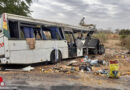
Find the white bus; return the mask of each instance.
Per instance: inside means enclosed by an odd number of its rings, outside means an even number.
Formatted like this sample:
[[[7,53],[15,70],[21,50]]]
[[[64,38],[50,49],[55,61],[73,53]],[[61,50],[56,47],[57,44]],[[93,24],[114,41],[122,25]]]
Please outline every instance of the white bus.
[[[75,33],[78,32],[84,32],[84,37],[88,31],[95,31],[95,29],[88,27],[79,26],[75,26],[71,25],[58,23],[54,22],[45,21],[45,20],[34,19],[30,17],[27,17],[5,13],[0,16],[0,63],[1,65],[10,64],[30,64],[42,62],[46,61],[50,61],[53,63],[55,63],[62,60],[63,59],[69,58],[82,56],[86,54],[85,49],[85,48],[83,45],[85,41],[84,39],[77,41],[75,37],[76,37]]]

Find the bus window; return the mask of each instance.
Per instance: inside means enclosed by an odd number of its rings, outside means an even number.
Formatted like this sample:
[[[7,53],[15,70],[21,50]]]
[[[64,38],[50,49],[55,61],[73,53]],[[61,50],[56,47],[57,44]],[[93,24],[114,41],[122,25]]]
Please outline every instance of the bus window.
[[[86,32],[82,32],[83,36],[83,40],[84,39],[86,38],[88,33]]]
[[[18,26],[18,22],[16,21],[9,21],[9,28],[10,34],[10,38],[19,39],[19,33]]]
[[[48,39],[46,40],[51,39],[56,40],[60,40],[64,39],[64,37],[61,29],[56,27],[46,27],[48,28],[44,27],[43,28],[43,38],[44,40]]]
[[[58,27],[51,27],[49,28],[51,32],[52,39],[58,40],[62,40],[61,34]]]
[[[74,35],[75,39],[78,39],[83,40],[84,39],[83,34],[81,30],[73,30]]]
[[[69,32],[65,31],[65,36],[68,43],[74,43],[74,40],[72,32]]]
[[[83,39],[83,36],[81,32],[74,32],[74,37],[77,39]]]
[[[51,40],[52,39],[51,34],[51,32],[49,31],[43,31],[44,34],[47,40]]]
[[[40,30],[40,28],[34,28],[34,33],[36,40],[40,40],[42,38]]]

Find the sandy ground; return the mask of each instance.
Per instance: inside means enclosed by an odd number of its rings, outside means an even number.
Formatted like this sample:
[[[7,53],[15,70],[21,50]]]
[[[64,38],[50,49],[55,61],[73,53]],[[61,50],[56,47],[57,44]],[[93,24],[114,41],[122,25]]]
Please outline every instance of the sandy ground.
[[[85,89],[92,90],[118,90],[116,89],[123,90],[129,90],[130,86],[130,75],[129,75],[125,73],[130,72],[130,61],[125,59],[130,58],[130,56],[125,54],[127,51],[127,50],[119,46],[118,46],[120,41],[118,40],[108,40],[105,45],[106,49],[106,53],[103,55],[99,55],[94,58],[104,60],[107,62],[109,62],[109,60],[116,59],[118,59],[120,67],[120,71],[121,75],[119,79],[116,79],[108,78],[107,75],[102,74],[96,75],[95,72],[101,69],[109,69],[109,67],[108,65],[97,67],[92,67],[93,71],[91,72],[79,72],[81,71],[69,72],[65,73],[65,72],[54,71],[53,68],[58,67],[71,68],[70,66],[66,66],[70,60],[72,61],[75,60],[79,62],[80,62],[82,58],[72,59],[68,60],[65,60],[55,65],[50,65],[44,64],[39,66],[35,66],[35,68],[34,70],[29,72],[25,72],[17,70],[1,71],[0,74],[3,78],[5,83],[6,83],[6,87],[13,87],[18,89],[19,90],[62,90],[60,89],[67,90],[87,90]],[[4,89],[0,87],[1,90],[3,90]],[[44,72],[41,70],[44,69]],[[77,68],[79,67],[74,67]]]

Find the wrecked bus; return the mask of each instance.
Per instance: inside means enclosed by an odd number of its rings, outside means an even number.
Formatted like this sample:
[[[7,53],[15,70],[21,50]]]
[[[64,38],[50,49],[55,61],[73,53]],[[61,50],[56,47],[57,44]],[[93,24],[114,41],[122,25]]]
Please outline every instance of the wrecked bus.
[[[86,40],[86,36],[89,32],[93,32],[97,29],[80,26],[74,26],[66,24],[59,23],[46,21],[44,20],[34,19],[30,17],[21,16],[12,14],[5,13],[0,16],[0,64],[29,64],[42,62],[47,61],[54,63],[61,61],[63,59],[76,57],[83,56],[87,54],[88,54],[86,47],[84,44]],[[79,32],[83,34],[80,35]]]

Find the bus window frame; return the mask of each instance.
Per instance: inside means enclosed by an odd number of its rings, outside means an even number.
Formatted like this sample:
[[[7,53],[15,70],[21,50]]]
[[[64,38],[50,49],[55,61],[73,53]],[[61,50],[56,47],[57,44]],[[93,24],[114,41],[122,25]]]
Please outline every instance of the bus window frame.
[[[37,25],[40,25],[40,27],[41,39],[35,39],[38,40],[44,40],[43,37],[43,33],[42,35],[43,31],[42,26],[47,27],[55,27],[60,28],[61,32],[59,32],[63,34],[63,35],[62,39],[46,39],[49,40],[66,40],[65,37],[63,27],[52,26],[50,25],[51,26],[46,26],[43,24],[36,23],[30,22],[26,21],[28,22],[25,21],[13,19],[8,19],[7,23],[8,22],[9,38],[7,39],[12,40],[26,40],[26,38],[21,38],[21,33],[20,35],[21,29],[21,28],[23,25],[22,26],[23,22],[25,24],[36,25],[35,26],[31,26],[31,27],[35,27]],[[18,26],[19,38],[12,38],[11,39],[10,34],[9,21],[17,21],[18,22]],[[25,25],[27,26],[29,25]],[[62,35],[61,34],[61,36],[62,36]],[[73,37],[74,37],[74,36],[73,35]]]
[[[10,34],[9,21],[13,20],[11,21],[15,21],[20,22],[18,20],[12,19],[7,19],[7,25],[9,33],[8,31],[9,36],[8,34],[9,37],[7,38],[10,40],[19,40],[19,38],[12,38],[11,39]],[[18,26],[18,30],[19,32],[19,28]]]
[[[63,40],[66,40],[65,36],[64,29],[63,27],[59,27],[61,28],[61,31],[63,35]]]

